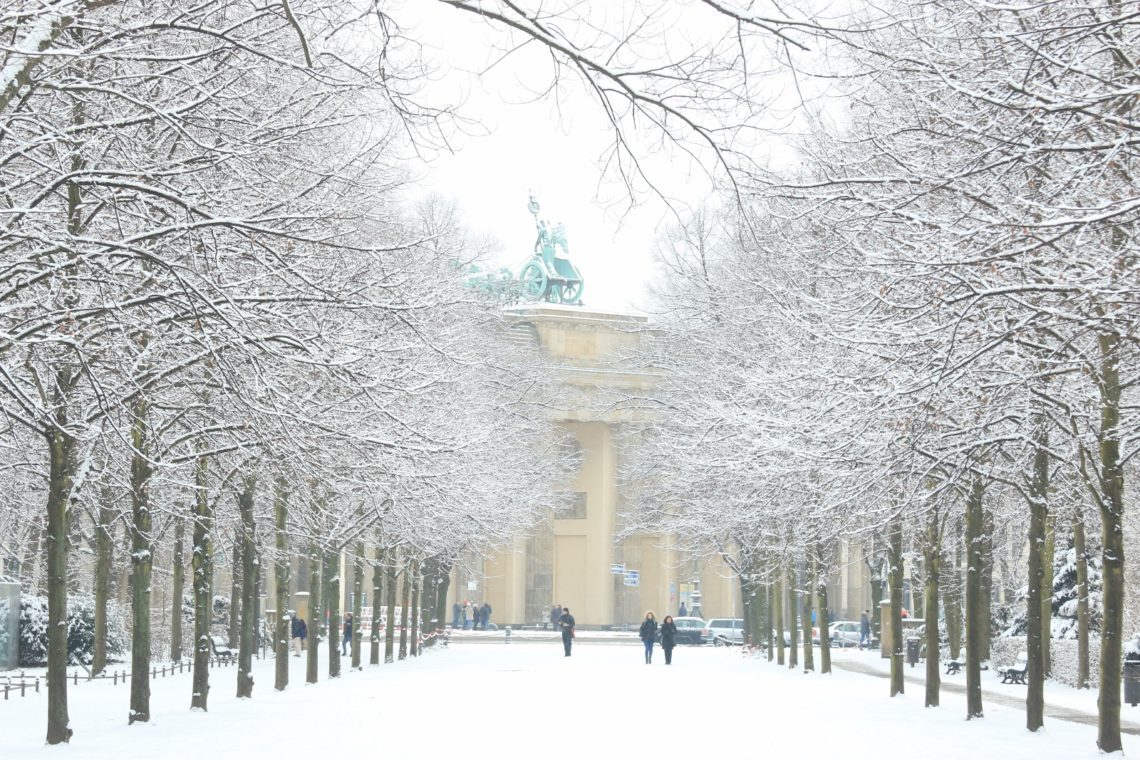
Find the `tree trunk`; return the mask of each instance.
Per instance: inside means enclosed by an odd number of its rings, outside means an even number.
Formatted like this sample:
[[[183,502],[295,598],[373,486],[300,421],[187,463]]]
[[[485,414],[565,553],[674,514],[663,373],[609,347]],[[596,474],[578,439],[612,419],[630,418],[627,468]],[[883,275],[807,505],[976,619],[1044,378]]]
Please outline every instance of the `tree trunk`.
[[[184,594],[185,579],[184,572],[184,539],[185,525],[184,516],[180,513],[175,516],[172,579],[171,636],[170,661],[175,662],[181,661],[183,655],[182,644],[182,598]]]
[[[779,569],[779,576],[774,584],[773,597],[774,595],[773,607],[775,614],[775,630],[777,657],[777,664],[782,667],[785,663],[785,644],[783,614],[783,588],[784,584],[783,575],[783,569],[782,564]]]
[[[67,421],[61,391],[56,390],[58,427],[47,434],[50,463],[50,475],[47,506],[47,537],[48,637],[47,700],[48,710],[47,743],[52,745],[69,741],[72,735],[69,723],[66,668],[68,659],[67,636],[67,583],[71,494],[75,469],[75,440],[64,431]],[[70,371],[62,370],[60,389],[70,385]]]
[[[1076,688],[1081,689],[1088,689],[1090,677],[1089,652],[1089,625],[1090,621],[1088,597],[1088,572],[1087,551],[1083,513],[1078,506],[1073,522],[1073,536],[1076,561],[1078,612],[1077,610],[1078,640],[1078,667]]]
[[[432,618],[436,615],[437,599],[436,591],[439,581],[439,560],[434,557],[426,560],[422,563],[423,571],[421,575],[421,599],[417,619],[420,625],[420,634],[418,647],[421,652],[425,648],[432,646],[435,642],[433,622]]]
[[[805,591],[802,596],[803,650],[803,672],[814,671],[813,628],[812,616],[813,606],[813,595],[815,583],[815,579],[812,573],[812,563],[809,559],[805,564],[806,583],[804,585]]]
[[[1047,510],[1047,495],[1049,484],[1049,457],[1047,451],[1048,440],[1043,428],[1045,421],[1038,421],[1042,427],[1037,436],[1029,494],[1030,521],[1028,541],[1027,579],[1028,586],[1027,603],[1027,676],[1026,721],[1027,729],[1034,732],[1043,726],[1043,694],[1045,673],[1042,642],[1042,597],[1044,572],[1043,563],[1043,550],[1045,541]]]
[[[313,543],[310,548],[310,575],[309,620],[307,626],[307,640],[306,683],[317,683],[319,675],[319,644],[322,638],[323,618],[321,586],[322,582],[322,552],[317,544]]]
[[[983,628],[988,628],[988,621],[982,620],[981,583],[984,550],[983,485],[980,479],[975,479],[967,500],[966,515],[966,536],[965,543],[967,554],[966,595],[966,675],[967,719],[983,718],[981,683],[981,663]]]
[[[880,574],[873,573],[870,580],[872,602],[871,613],[872,632],[875,638],[881,640],[882,630],[882,623],[881,619],[883,580]]]
[[[372,617],[370,643],[370,665],[380,665],[380,636],[381,612],[383,605],[383,579],[384,575],[383,560],[383,551],[378,548],[377,555],[372,574]]]
[[[818,598],[818,626],[820,633],[820,647],[821,673],[831,673],[831,662],[829,632],[828,597],[826,570],[826,560],[823,542],[819,540],[816,544],[816,553],[813,563],[813,577],[815,578]]]
[[[933,510],[925,534],[925,542],[923,548],[925,577],[924,590],[925,600],[924,609],[926,658],[925,707],[934,707],[940,705],[940,647],[939,616],[939,577],[941,561],[941,532],[939,528],[939,514]]]
[[[910,591],[909,608],[910,616],[915,619],[924,619],[924,610],[925,606],[924,591],[925,583],[923,575],[924,569],[922,559],[917,557],[912,560],[910,568]]]
[[[435,641],[445,633],[447,617],[447,598],[450,582],[451,562],[440,559],[436,563],[437,573],[437,581],[435,591],[435,611],[436,625],[435,629],[436,637]]]
[[[754,646],[761,646],[762,642],[764,598],[763,589],[758,580],[761,576],[761,570],[756,559],[750,558],[739,577],[745,613],[744,620],[745,643]]]
[[[129,723],[149,721],[150,679],[150,600],[153,553],[151,538],[151,514],[149,502],[149,489],[152,472],[149,455],[150,449],[149,427],[147,423],[148,402],[141,398],[134,402],[132,432],[131,494],[133,519],[131,527],[132,547],[132,645]]]
[[[401,614],[398,659],[403,660],[407,658],[408,630],[409,618],[408,620],[410,601],[411,569],[410,564],[406,564],[402,572],[401,599]]]
[[[353,565],[352,635],[351,644],[351,653],[350,668],[355,669],[361,669],[361,645],[362,637],[361,628],[364,569],[363,558],[365,549],[362,542],[357,545],[356,555]]]
[[[419,655],[419,613],[422,578],[420,571],[420,566],[419,562],[414,562],[411,573],[412,596],[410,613],[411,623],[409,650],[410,656],[415,657]]]
[[[1101,365],[1098,385],[1101,398],[1101,423],[1099,432],[1100,500],[1102,531],[1103,593],[1103,615],[1101,636],[1098,733],[1098,746],[1102,752],[1110,753],[1122,750],[1120,718],[1121,693],[1122,643],[1125,593],[1124,572],[1125,549],[1123,535],[1123,466],[1121,460],[1121,442],[1120,415],[1121,387],[1119,372],[1119,336],[1112,334],[1098,335]]]
[[[275,690],[281,691],[287,688],[289,680],[289,648],[291,640],[291,617],[289,613],[289,591],[291,571],[288,549],[287,521],[288,515],[288,493],[285,478],[277,477],[275,484],[274,503],[275,525],[275,555],[274,559],[275,581],[275,617],[274,625],[275,647]]]
[[[1044,678],[1052,676],[1051,662],[1052,616],[1055,546],[1055,528],[1056,518],[1054,514],[1047,513],[1046,517],[1044,543],[1042,549],[1041,563],[1042,569],[1041,592],[1041,625],[1042,629],[1041,640],[1041,658]]]
[[[192,536],[192,579],[194,603],[194,653],[191,709],[207,710],[209,686],[209,659],[211,652],[212,593],[213,555],[212,539],[213,523],[213,510],[207,490],[208,460],[200,455],[195,462],[195,487],[194,518]]]
[[[231,566],[231,592],[229,610],[229,620],[227,634],[228,646],[234,649],[238,647],[240,632],[240,619],[239,612],[242,596],[242,575],[241,571],[242,559],[242,540],[240,535],[235,535],[232,549]]]
[[[790,643],[788,663],[789,669],[794,669],[798,667],[798,646],[799,640],[797,607],[796,600],[796,581],[794,569],[789,561],[784,572],[787,580],[787,591],[786,596],[788,608],[787,616],[789,623]]]
[[[114,526],[115,511],[110,488],[104,487],[101,491],[100,504],[95,531],[96,549],[94,592],[95,601],[94,620],[94,645],[91,672],[94,677],[104,672],[107,661],[106,645],[107,641],[108,606],[111,589],[111,573],[114,556]]]
[[[774,657],[773,627],[775,623],[773,612],[773,593],[774,583],[766,583],[765,588],[766,600],[764,621],[766,648],[767,646],[767,659],[770,663]],[[782,632],[779,638],[782,640]]]
[[[242,587],[240,617],[237,682],[236,697],[241,698],[251,698],[254,682],[252,670],[254,643],[254,629],[257,622],[257,587],[256,578],[259,568],[256,555],[254,505],[256,482],[256,476],[247,476],[243,481],[242,489],[237,498],[241,524],[240,529]]]
[[[385,651],[384,658],[385,664],[394,663],[394,636],[397,623],[395,616],[395,609],[397,593],[397,576],[396,565],[398,558],[398,550],[393,550],[386,553],[388,562],[385,585],[386,601]]]
[[[888,530],[889,556],[889,567],[888,578],[890,598],[891,631],[892,639],[890,646],[890,697],[904,693],[903,644],[903,634],[901,620],[903,585],[902,524],[901,515],[897,515],[892,518]]]
[[[327,548],[324,553],[324,577],[327,578],[325,589],[328,614],[328,638],[329,644],[328,667],[328,674],[330,678],[338,678],[341,673],[341,611],[340,554]]]
[[[980,580],[980,620],[982,627],[979,633],[981,637],[980,650],[981,662],[988,662],[991,657],[992,619],[993,576],[994,564],[994,535],[995,527],[993,510],[983,508],[983,533],[981,545],[982,551],[982,570]]]
[[[956,521],[954,528],[952,560],[943,589],[943,605],[945,609],[945,615],[949,646],[949,652],[951,659],[959,659],[961,655],[962,629],[961,590],[961,533]]]

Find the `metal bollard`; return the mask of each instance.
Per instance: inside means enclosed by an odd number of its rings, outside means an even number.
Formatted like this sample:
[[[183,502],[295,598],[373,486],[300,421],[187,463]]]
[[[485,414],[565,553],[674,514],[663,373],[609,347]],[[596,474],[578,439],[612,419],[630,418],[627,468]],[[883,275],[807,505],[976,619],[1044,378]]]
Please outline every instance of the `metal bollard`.
[[[512,631],[511,626],[505,626],[505,644],[509,645],[511,643]]]

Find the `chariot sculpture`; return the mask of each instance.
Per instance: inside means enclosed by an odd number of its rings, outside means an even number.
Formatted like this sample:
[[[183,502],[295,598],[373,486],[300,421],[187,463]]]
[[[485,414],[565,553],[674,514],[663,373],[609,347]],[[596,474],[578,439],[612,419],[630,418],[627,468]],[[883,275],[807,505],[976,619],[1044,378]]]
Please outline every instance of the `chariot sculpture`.
[[[519,275],[520,290],[523,297],[529,300],[541,300],[554,303],[580,304],[584,283],[581,274],[571,262],[568,243],[564,226],[560,222],[551,227],[547,221],[538,219],[540,207],[533,194],[529,199],[528,209],[535,218],[537,236],[532,257],[523,267]]]
[[[531,194],[527,208],[535,219],[537,235],[532,256],[524,263],[516,279],[509,268],[503,267],[488,272],[475,264],[468,267],[466,284],[470,288],[509,303],[525,300],[580,305],[584,284],[582,276],[570,260],[568,242],[564,226],[561,222],[552,225],[546,220],[539,220],[540,207],[535,197]]]

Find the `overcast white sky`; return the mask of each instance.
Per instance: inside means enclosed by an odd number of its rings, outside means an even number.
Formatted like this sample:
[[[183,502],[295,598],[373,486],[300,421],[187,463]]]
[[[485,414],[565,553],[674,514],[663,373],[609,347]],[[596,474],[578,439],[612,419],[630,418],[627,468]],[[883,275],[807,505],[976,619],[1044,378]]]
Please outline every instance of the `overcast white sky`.
[[[604,120],[598,107],[580,92],[571,91],[558,99],[528,103],[528,87],[547,80],[538,72],[547,58],[537,50],[514,55],[482,77],[463,72],[481,70],[494,55],[490,42],[496,37],[478,19],[436,3],[416,3],[411,10],[421,19],[410,35],[427,44],[424,57],[441,65],[438,79],[432,86],[432,95],[453,102],[465,99],[461,113],[480,120],[487,134],[460,135],[454,140],[455,153],[435,155],[422,173],[425,188],[459,200],[464,217],[474,232],[491,234],[505,245],[501,262],[516,272],[531,254],[535,238],[533,219],[527,209],[528,191],[534,190],[542,207],[541,217],[566,224],[573,261],[586,280],[583,302],[590,308],[626,311],[639,307],[651,265],[650,249],[658,226],[674,219],[665,202],[646,192],[631,211],[627,192],[616,184],[602,185],[598,161],[613,137],[612,127]],[[683,203],[699,204],[711,193],[709,181],[699,172],[686,171],[686,160],[680,156],[649,156],[655,181]]]

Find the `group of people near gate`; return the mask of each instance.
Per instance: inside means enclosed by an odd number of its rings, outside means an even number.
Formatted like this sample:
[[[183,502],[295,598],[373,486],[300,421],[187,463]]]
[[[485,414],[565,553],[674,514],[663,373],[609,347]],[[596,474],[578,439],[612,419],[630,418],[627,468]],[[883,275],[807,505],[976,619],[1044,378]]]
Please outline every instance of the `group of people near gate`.
[[[489,630],[492,607],[485,600],[480,606],[477,602],[465,601],[461,604],[457,600],[452,607],[453,618],[452,623],[452,629],[473,630]]]

